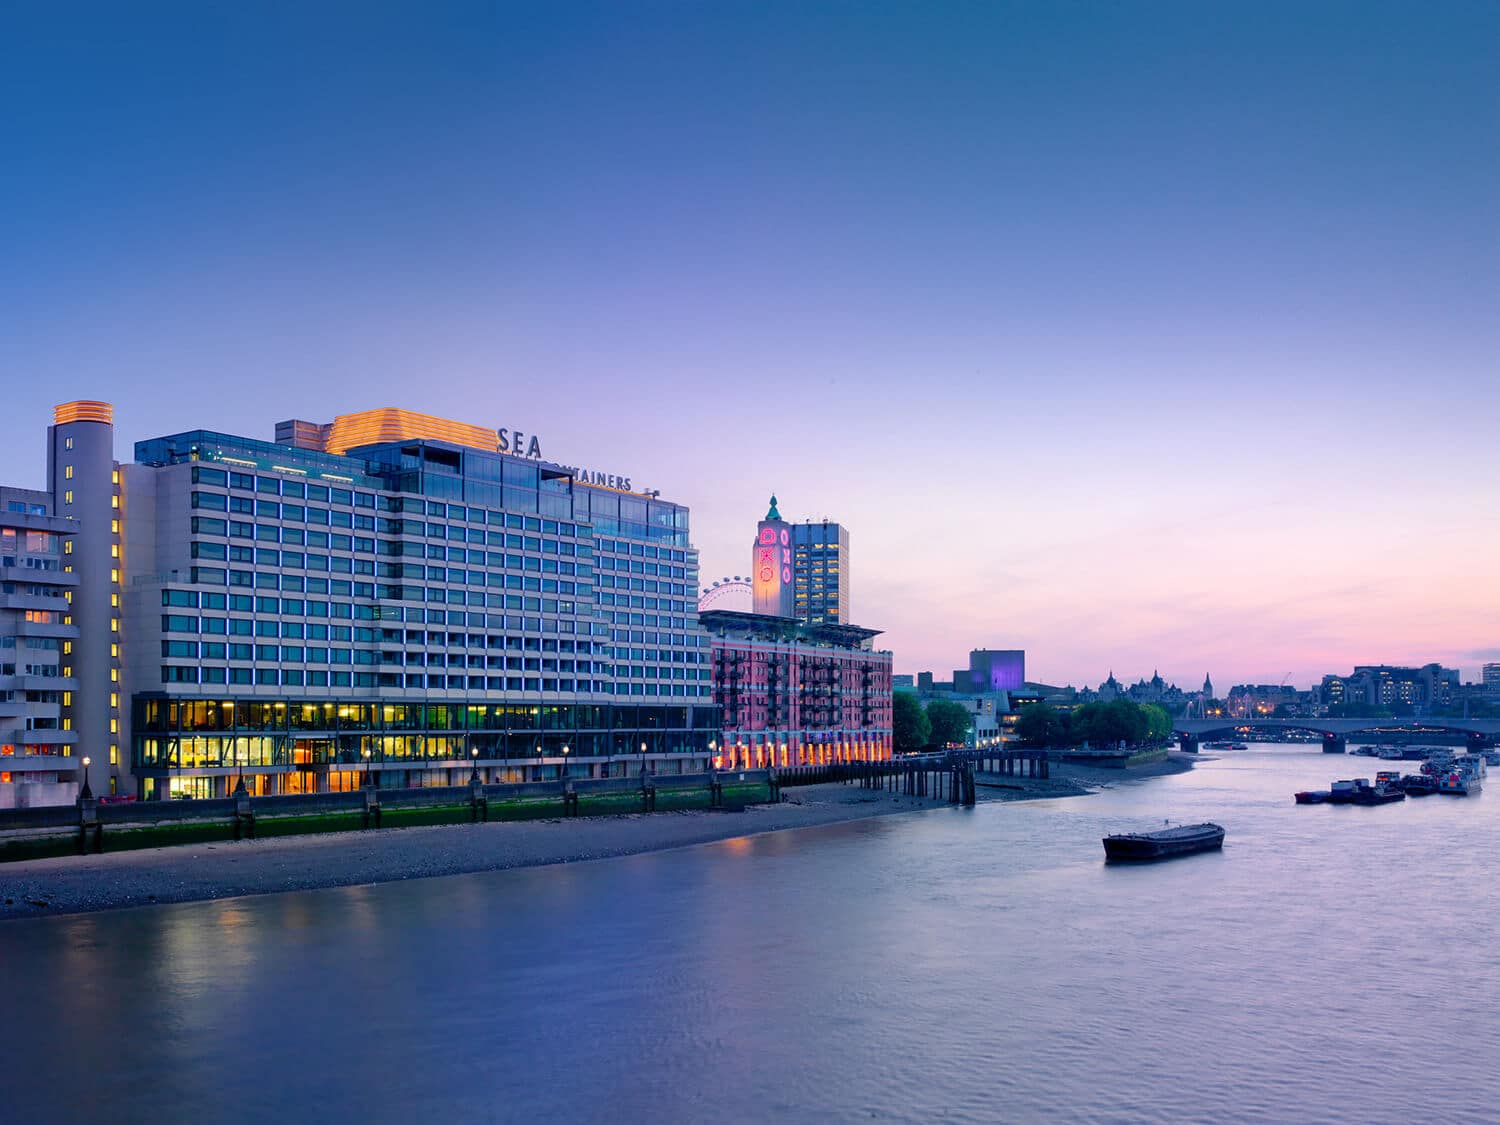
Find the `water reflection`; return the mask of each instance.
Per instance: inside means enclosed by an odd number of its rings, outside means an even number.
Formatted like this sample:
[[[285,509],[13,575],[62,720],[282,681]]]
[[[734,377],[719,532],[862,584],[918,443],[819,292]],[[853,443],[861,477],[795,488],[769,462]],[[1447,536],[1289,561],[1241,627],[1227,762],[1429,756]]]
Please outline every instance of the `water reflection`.
[[[1121,785],[1095,798],[948,810],[596,863],[14,923],[0,927],[0,986],[29,1029],[9,1043],[8,1116],[21,1121],[98,1113],[126,1119],[349,1117],[399,1121],[434,1113],[483,1120],[891,1119],[1408,1120],[1441,1103],[1444,1119],[1485,1119],[1499,1091],[1487,1069],[1464,1065],[1467,1047],[1500,1031],[1490,1001],[1500,970],[1486,952],[1497,905],[1486,858],[1500,842],[1494,794],[1358,810],[1293,806],[1291,792],[1326,782],[1353,763],[1291,748],[1236,754],[1186,775]],[[1225,851],[1148,867],[1105,866],[1099,837],[1164,818],[1224,822],[1230,832]],[[1382,1074],[1378,1099],[1352,1101],[1329,1087],[1329,1075],[1370,1073]],[[1463,1080],[1435,1087],[1434,1064],[1461,1068]]]

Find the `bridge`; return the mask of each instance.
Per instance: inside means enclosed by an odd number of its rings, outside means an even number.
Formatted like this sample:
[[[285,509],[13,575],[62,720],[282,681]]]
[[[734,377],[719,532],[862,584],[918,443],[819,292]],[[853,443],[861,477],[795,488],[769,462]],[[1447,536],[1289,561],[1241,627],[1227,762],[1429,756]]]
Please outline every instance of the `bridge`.
[[[1436,733],[1464,735],[1471,749],[1492,746],[1500,736],[1500,720],[1492,719],[1413,718],[1403,719],[1368,719],[1293,718],[1223,718],[1174,720],[1173,733],[1178,736],[1184,750],[1195,752],[1201,740],[1232,737],[1236,732],[1255,731],[1270,733],[1297,731],[1322,735],[1325,751],[1344,751],[1350,736],[1362,734],[1380,735]]]

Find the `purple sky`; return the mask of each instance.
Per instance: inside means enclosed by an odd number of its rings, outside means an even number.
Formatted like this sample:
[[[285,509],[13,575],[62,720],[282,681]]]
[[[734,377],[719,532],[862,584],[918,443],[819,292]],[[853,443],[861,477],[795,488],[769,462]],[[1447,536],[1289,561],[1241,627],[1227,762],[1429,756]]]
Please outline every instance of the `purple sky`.
[[[1500,651],[1500,529],[1489,457],[1500,396],[1500,292],[1499,7],[1487,3],[1153,4],[275,5],[12,6],[0,18],[0,377],[7,417],[0,481],[38,485],[51,404],[83,396],[116,402],[120,444],[196,425],[269,437],[274,422],[392,404],[541,434],[548,457],[620,473],[691,504],[705,579],[745,570],[754,523],[774,490],[788,518],[838,518],[852,529],[854,619],[886,630],[899,670],[952,669],[973,646],[1026,647],[1031,678],[1078,683],[1161,672],[1184,683],[1308,680],[1357,662],[1447,662],[1470,674]]]

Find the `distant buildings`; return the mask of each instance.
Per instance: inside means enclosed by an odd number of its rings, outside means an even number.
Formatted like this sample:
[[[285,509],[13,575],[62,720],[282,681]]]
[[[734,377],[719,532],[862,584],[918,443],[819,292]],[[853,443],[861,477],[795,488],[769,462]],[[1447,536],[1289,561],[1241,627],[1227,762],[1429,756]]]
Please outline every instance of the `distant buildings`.
[[[1500,700],[1500,663],[1485,663],[1482,667],[1482,683],[1484,695],[1491,699]]]
[[[1355,667],[1350,675],[1324,675],[1320,687],[1321,700],[1325,706],[1360,705],[1381,708],[1398,708],[1422,711],[1449,706],[1459,697],[1461,683],[1459,671],[1432,663],[1419,667],[1378,665]]]
[[[1167,683],[1155,670],[1150,680],[1141,679],[1128,687],[1116,679],[1111,671],[1107,679],[1094,692],[1086,689],[1079,695],[1083,702],[1109,702],[1120,699],[1142,704],[1149,703],[1159,705],[1174,714],[1182,711],[1196,701],[1209,699],[1211,695],[1195,696],[1180,689],[1177,685]],[[1205,692],[1211,692],[1211,684],[1206,676],[1205,681]]]
[[[1025,650],[993,650],[977,649],[971,651],[968,669],[955,669],[951,680],[938,681],[930,671],[916,674],[915,689],[924,704],[938,698],[963,705],[972,715],[969,743],[981,746],[996,745],[1014,738],[1013,730],[1021,707],[1042,700],[1043,694],[1025,682]],[[1048,688],[1049,693],[1061,690]]]
[[[1292,717],[1309,713],[1303,694],[1291,685],[1246,685],[1232,686],[1225,701],[1227,715],[1236,718]]]
[[[952,680],[954,692],[976,693],[1021,690],[1025,683],[1025,650],[971,650],[968,669],[954,670]]]

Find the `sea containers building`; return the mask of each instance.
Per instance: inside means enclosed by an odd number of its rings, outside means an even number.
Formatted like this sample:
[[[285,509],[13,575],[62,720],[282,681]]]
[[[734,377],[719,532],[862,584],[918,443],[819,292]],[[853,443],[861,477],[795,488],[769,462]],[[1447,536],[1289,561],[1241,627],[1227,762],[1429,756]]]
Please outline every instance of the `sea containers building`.
[[[200,429],[139,442],[134,464],[122,466],[123,663],[132,772],[141,798],[223,795],[242,777],[251,793],[287,793],[358,788],[459,783],[476,769],[487,782],[626,774],[648,762],[659,773],[704,769],[720,731],[709,678],[709,641],[696,616],[697,556],[689,542],[688,508],[631,489],[626,478],[541,461],[535,439],[403,411],[382,410],[319,423],[280,423],[275,443]]]
[[[716,758],[723,768],[803,765],[886,760],[892,756],[892,655],[872,646],[880,631],[847,625],[807,624],[789,617],[710,610],[699,615],[701,624],[711,634],[714,699],[723,714],[722,743]]]

